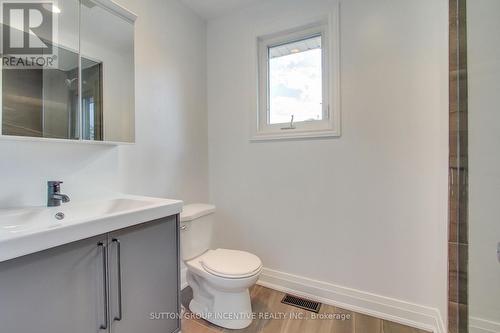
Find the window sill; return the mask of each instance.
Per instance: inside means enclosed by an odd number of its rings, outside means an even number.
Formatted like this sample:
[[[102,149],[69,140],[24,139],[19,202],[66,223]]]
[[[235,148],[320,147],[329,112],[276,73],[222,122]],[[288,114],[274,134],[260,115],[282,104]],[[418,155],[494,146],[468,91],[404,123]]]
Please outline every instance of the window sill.
[[[311,130],[307,131],[291,131],[269,132],[263,132],[255,133],[250,139],[251,142],[267,141],[278,140],[285,140],[304,139],[327,138],[331,138],[340,137],[340,132],[337,130],[318,130],[316,131]]]

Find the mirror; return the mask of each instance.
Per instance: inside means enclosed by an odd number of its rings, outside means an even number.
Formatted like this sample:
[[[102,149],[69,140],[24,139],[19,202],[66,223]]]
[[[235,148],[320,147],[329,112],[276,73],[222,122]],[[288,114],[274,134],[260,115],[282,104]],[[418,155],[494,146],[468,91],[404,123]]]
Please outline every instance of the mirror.
[[[78,48],[78,22],[79,2],[75,0],[66,0],[56,5],[60,14],[54,14],[52,7],[26,8],[13,7],[7,9],[3,3],[3,11],[10,10],[9,22],[3,22],[4,35],[2,41],[3,48],[1,78],[2,87],[1,91],[2,109],[2,135],[67,139],[79,139],[78,89],[74,88],[78,85],[78,65],[79,61]],[[7,55],[6,44],[16,44],[16,38],[18,46],[24,46],[23,16],[15,13],[23,13],[27,10],[40,10],[45,17],[52,18],[52,31],[38,31],[38,39],[52,50],[35,50],[38,54],[32,54],[42,61],[32,63],[27,60],[31,58],[30,50],[12,49]],[[56,61],[48,65],[47,61],[57,57]],[[10,36],[10,41],[6,40],[6,31]],[[55,36],[58,31],[64,32]],[[57,21],[53,18],[57,15]]]
[[[105,0],[62,0],[51,3],[21,3],[12,8],[4,7],[3,23],[1,85],[1,136],[14,136],[114,142],[134,142],[135,131],[134,82],[134,24],[135,16],[112,2]],[[40,25],[24,33],[23,21],[27,16],[30,23],[42,21]],[[48,22],[45,28],[43,22]]]
[[[83,140],[98,140],[122,142],[130,142],[134,141],[134,43],[134,24],[116,13],[93,2],[84,0],[81,7],[81,24],[80,28],[82,63],[82,94]]]

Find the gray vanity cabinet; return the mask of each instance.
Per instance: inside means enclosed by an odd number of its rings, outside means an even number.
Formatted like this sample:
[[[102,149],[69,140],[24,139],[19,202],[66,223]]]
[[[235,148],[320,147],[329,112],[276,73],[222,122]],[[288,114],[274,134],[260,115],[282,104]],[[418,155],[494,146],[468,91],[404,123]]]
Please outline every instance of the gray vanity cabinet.
[[[180,321],[171,315],[179,314],[179,289],[166,286],[178,286],[179,273],[178,268],[177,224],[174,216],[166,220],[161,220],[110,233],[108,238],[110,284],[110,333],[156,333],[173,332],[180,328]],[[121,294],[120,289],[119,273],[118,268],[121,268]],[[120,311],[120,294],[121,296],[121,314]]]
[[[175,317],[167,316],[166,313],[179,313],[179,276],[178,223],[176,215],[107,234],[79,241],[0,263],[0,333],[170,333],[180,330],[180,320]]]
[[[99,324],[104,322],[103,304],[105,304],[103,291],[105,270],[103,264],[102,247],[98,247],[97,243],[106,241],[105,236],[87,239],[5,262],[0,263],[0,333],[91,333],[99,331]]]

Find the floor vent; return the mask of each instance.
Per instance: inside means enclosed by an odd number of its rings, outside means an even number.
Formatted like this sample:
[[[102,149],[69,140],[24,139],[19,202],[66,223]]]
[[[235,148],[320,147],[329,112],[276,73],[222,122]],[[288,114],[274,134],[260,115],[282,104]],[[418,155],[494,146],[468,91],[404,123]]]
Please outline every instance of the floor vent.
[[[286,304],[300,308],[309,311],[313,312],[318,313],[321,307],[321,303],[302,298],[295,296],[287,294],[286,294],[282,300],[281,303]]]

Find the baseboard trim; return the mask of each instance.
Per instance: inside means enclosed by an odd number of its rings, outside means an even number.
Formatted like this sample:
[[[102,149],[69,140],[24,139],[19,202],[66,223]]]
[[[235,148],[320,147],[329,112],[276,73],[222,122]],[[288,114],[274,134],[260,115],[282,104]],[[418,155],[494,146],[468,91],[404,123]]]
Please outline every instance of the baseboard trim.
[[[327,304],[340,307],[349,310],[391,321],[412,327],[436,333],[446,333],[445,325],[439,310],[434,308],[387,297],[311,279],[274,270],[264,268],[257,284],[280,291],[294,294]]]
[[[470,317],[469,319],[470,333],[496,333],[500,332],[500,323],[476,317]]]

